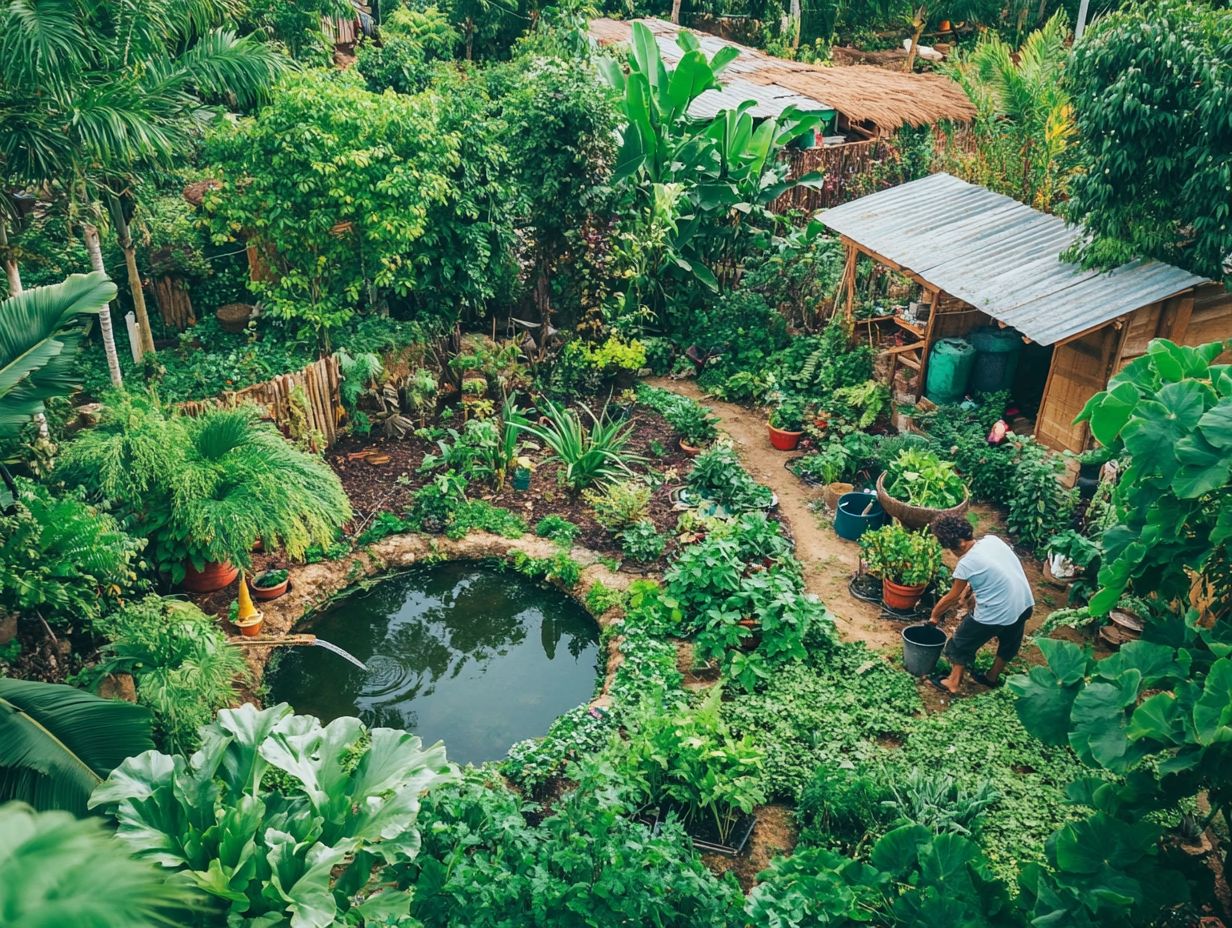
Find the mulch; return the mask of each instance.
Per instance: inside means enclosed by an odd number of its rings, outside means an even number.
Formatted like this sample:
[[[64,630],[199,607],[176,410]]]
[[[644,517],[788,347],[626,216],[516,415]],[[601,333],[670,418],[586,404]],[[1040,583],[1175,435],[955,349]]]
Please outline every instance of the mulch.
[[[437,475],[438,471],[420,472],[425,455],[440,452],[435,442],[414,436],[399,440],[380,437],[346,436],[327,455],[327,459],[338,474],[356,513],[349,531],[358,535],[382,510],[402,516],[411,505],[414,493]],[[535,465],[530,491],[514,491],[509,484],[499,493],[479,484],[470,486],[471,498],[483,499],[521,515],[532,529],[547,514],[567,518],[582,530],[576,542],[604,555],[623,559],[618,540],[595,520],[584,498],[562,486],[558,480],[561,468],[545,450],[527,453]],[[639,408],[631,415],[634,429],[627,449],[646,458],[645,466],[665,474],[669,478],[652,492],[649,514],[657,529],[672,538],[678,516],[669,497],[672,488],[679,485],[692,466],[692,459],[679,450],[677,433],[656,412]],[[625,564],[623,569],[638,573],[661,573],[676,543],[673,538],[660,561],[650,564]],[[375,465],[359,454],[370,449],[376,452],[372,457],[389,460]]]

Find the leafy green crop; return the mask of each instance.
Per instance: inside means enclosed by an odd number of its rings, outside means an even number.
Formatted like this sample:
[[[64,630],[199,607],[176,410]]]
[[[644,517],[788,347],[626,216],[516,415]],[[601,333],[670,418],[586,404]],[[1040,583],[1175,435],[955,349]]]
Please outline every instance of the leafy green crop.
[[[891,497],[914,506],[936,509],[946,509],[958,505],[968,496],[967,489],[953,463],[942,459],[933,451],[908,449],[901,452],[887,467],[884,488]]]

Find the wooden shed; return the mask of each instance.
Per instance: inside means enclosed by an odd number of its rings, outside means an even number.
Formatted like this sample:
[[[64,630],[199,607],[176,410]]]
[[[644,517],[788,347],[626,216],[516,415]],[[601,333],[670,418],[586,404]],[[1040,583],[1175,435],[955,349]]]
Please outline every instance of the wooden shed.
[[[840,235],[848,256],[835,310],[851,311],[855,299],[857,269],[862,258],[905,276],[921,288],[921,311],[915,320],[885,317],[902,330],[902,344],[892,348],[895,363],[916,370],[915,390],[924,390],[930,353],[938,339],[965,335],[982,326],[1010,327],[1020,334],[1024,344],[1015,400],[1034,411],[1034,436],[1055,450],[1082,451],[1090,441],[1086,426],[1073,421],[1088,399],[1128,362],[1145,353],[1152,338],[1163,337],[1188,346],[1232,338],[1232,293],[1200,276],[1154,260],[1137,260],[1108,271],[1088,270],[1061,257],[1083,233],[1060,219],[946,174],[936,174],[820,212],[818,219]]]

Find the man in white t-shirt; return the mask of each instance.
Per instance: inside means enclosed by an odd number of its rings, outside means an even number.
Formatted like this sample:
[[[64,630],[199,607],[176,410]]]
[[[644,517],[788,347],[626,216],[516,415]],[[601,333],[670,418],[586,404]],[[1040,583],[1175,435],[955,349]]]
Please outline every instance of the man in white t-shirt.
[[[975,608],[963,620],[950,638],[944,653],[953,667],[949,678],[933,678],[934,684],[952,695],[959,691],[965,668],[970,667],[980,647],[995,638],[998,642],[996,657],[988,674],[972,673],[974,680],[990,687],[1001,685],[1000,676],[1006,664],[1018,654],[1034,604],[1033,593],[1019,559],[1007,543],[993,534],[974,541],[972,525],[963,518],[945,517],[932,523],[932,531],[942,546],[960,556],[953,573],[954,585],[934,606],[929,621],[937,625],[946,612],[960,603],[969,592],[974,596]]]

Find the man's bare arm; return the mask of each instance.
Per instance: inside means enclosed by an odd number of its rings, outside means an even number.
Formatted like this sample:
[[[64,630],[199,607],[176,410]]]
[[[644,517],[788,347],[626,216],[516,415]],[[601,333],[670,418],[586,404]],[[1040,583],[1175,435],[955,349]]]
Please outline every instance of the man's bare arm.
[[[966,580],[956,579],[951,588],[936,604],[931,611],[929,622],[937,624],[942,616],[960,603],[969,590],[969,584]]]

